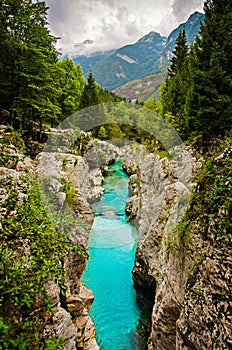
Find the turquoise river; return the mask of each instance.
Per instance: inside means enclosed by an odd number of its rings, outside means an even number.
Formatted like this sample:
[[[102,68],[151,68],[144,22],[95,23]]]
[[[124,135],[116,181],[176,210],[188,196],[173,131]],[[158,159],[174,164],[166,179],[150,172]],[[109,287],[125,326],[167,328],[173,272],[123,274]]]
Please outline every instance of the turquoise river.
[[[125,206],[128,195],[128,177],[122,168],[122,159],[109,166],[109,174],[105,177],[104,188],[105,192],[100,201],[96,202],[92,206],[95,212],[95,219],[91,232],[89,242],[89,252],[90,258],[81,280],[93,291],[95,298],[90,311],[90,315],[96,327],[97,339],[98,344],[101,350],[136,350],[141,349],[138,341],[136,328],[138,324],[140,316],[140,311],[136,302],[136,292],[133,287],[133,282],[131,273],[134,263],[136,247],[137,232],[135,228],[127,222],[127,217],[125,213]]]

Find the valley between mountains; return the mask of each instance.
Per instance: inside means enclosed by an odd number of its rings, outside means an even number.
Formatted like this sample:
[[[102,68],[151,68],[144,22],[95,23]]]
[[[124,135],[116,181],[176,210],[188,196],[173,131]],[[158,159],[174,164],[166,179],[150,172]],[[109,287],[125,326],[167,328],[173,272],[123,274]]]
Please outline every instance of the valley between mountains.
[[[199,33],[201,23],[204,23],[204,14],[196,12],[190,16],[186,22],[181,24],[169,34],[167,38],[155,32],[151,32],[140,39],[136,43],[128,45],[118,49],[104,52],[97,52],[86,56],[84,55],[71,57],[75,63],[81,65],[86,76],[91,69],[96,81],[103,87],[113,91],[121,97],[125,97],[127,101],[130,100],[137,100],[144,101],[154,94],[158,89],[165,78],[166,74],[166,70],[169,65],[169,61],[172,56],[172,52],[175,48],[175,43],[180,30],[185,28],[188,45],[192,44]]]

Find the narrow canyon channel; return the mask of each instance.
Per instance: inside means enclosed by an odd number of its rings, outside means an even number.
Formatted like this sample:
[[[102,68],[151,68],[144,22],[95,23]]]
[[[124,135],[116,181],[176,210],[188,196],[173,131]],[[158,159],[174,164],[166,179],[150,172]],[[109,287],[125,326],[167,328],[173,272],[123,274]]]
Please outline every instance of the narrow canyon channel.
[[[95,202],[92,206],[95,212],[95,220],[91,231],[89,243],[89,252],[90,258],[81,280],[93,291],[95,298],[90,311],[90,315],[96,327],[97,339],[98,344],[101,350],[135,350],[142,349],[137,336],[137,328],[140,317],[140,312],[136,300],[136,292],[133,286],[132,273],[131,273],[134,263],[136,249],[137,229],[127,222],[127,217],[125,213],[125,207],[128,196],[128,177],[122,168],[122,159],[119,159],[113,164],[109,166],[109,174],[105,177],[105,181],[103,185],[105,192],[99,201]]]

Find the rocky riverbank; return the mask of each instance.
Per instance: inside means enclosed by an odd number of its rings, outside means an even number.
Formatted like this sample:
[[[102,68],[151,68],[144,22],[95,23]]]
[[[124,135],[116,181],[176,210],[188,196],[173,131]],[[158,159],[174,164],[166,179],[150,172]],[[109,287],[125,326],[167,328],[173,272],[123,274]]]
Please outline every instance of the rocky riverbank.
[[[98,172],[89,172],[89,168],[87,162],[81,157],[70,154],[49,153],[43,152],[38,155],[37,159],[33,161],[29,158],[24,156],[13,144],[1,145],[1,152],[4,165],[0,169],[0,180],[3,185],[7,184],[8,191],[16,191],[19,204],[23,205],[27,197],[26,193],[29,186],[27,180],[34,176],[38,173],[46,176],[46,196],[52,196],[56,203],[57,213],[61,213],[67,204],[67,197],[68,193],[64,189],[66,184],[72,184],[73,191],[73,205],[70,209],[74,215],[78,226],[75,223],[66,227],[61,224],[58,228],[65,233],[67,232],[69,241],[75,246],[87,251],[88,249],[88,236],[93,220],[93,213],[86,198],[87,194],[91,196],[99,196],[102,192],[100,185],[102,177]],[[79,281],[86,264],[86,257],[76,249],[69,252],[68,256],[62,263],[64,267],[65,277],[64,283],[66,287],[66,297],[62,296],[58,287],[53,281],[49,281],[46,286],[48,293],[53,298],[53,307],[56,311],[50,320],[49,325],[45,326],[44,333],[45,339],[54,338],[59,339],[63,337],[66,350],[83,349],[95,350],[99,349],[96,343],[95,336],[95,327],[88,315],[89,310],[94,298],[93,293],[89,290]],[[17,212],[11,211],[10,214],[4,204],[9,196],[5,186],[1,186],[1,191],[0,195],[1,203],[1,218],[3,219],[5,215],[10,215],[17,216]],[[5,137],[4,128],[2,128],[2,139]],[[91,187],[91,191],[87,190]]]
[[[191,230],[187,230],[185,216],[187,211],[191,206],[190,199],[199,186],[198,182],[198,175],[204,161],[201,157],[198,161],[189,149],[182,147],[177,147],[172,153],[172,159],[162,158],[158,155],[153,155],[147,152],[144,147],[126,147],[120,149],[105,142],[91,141],[86,150],[87,173],[83,172],[81,162],[71,174],[75,174],[71,181],[75,184],[75,177],[79,169],[82,176],[81,182],[84,183],[88,177],[87,172],[91,175],[90,186],[86,185],[82,187],[82,195],[89,200],[101,195],[102,172],[108,169],[104,166],[110,163],[119,155],[124,157],[124,168],[130,175],[130,188],[131,196],[127,204],[127,212],[130,218],[137,227],[139,237],[133,276],[135,284],[138,288],[153,291],[154,304],[151,319],[151,330],[148,342],[148,349],[166,350],[209,349],[229,348],[231,340],[230,336],[231,325],[229,318],[231,308],[229,294],[231,286],[231,269],[230,250],[224,241],[213,242],[212,237],[205,238],[202,233],[205,229],[197,218],[192,224]],[[209,233],[212,228],[208,227]]]
[[[103,192],[101,185],[103,181],[102,171],[107,171],[107,165],[113,162],[117,155],[117,148],[106,143],[93,140],[87,146],[84,157],[69,153],[63,153],[64,149],[59,149],[59,152],[43,152],[39,154],[36,160],[37,166],[37,170],[42,179],[41,184],[46,183],[44,194],[48,196],[52,195],[57,207],[60,212],[66,208],[71,211],[75,220],[74,224],[68,227],[68,233],[69,238],[73,244],[88,251],[88,244],[89,234],[94,218],[90,203],[100,197]],[[93,293],[84,286],[80,279],[83,272],[86,266],[86,258],[77,252],[71,252],[64,263],[64,268],[66,277],[65,284],[68,289],[66,293],[66,297],[62,300],[56,299],[61,302],[57,312],[54,316],[54,327],[49,327],[48,334],[55,334],[57,338],[64,336],[68,341],[65,349],[77,349],[95,350],[99,349],[95,338],[96,334],[94,325],[88,314],[94,298]],[[66,233],[67,228],[62,226],[62,230]],[[51,289],[52,294],[54,297],[53,285]],[[63,189],[68,187],[68,191]],[[73,346],[75,340],[76,347]]]
[[[53,153],[42,152],[38,156],[36,161],[37,169],[40,175],[43,176],[41,183],[46,182],[45,196],[52,196],[55,201],[57,209],[62,216],[62,211],[66,209],[68,204],[68,209],[73,215],[74,223],[70,225],[59,228],[68,235],[70,241],[76,246],[88,251],[88,237],[93,221],[93,213],[87,201],[86,197],[87,189],[90,185],[91,181],[95,181],[96,176],[92,178],[89,174],[89,169],[87,164],[82,157],[66,153],[51,152]],[[57,311],[53,317],[53,327],[49,326],[46,330],[46,336],[51,336],[55,334],[57,338],[63,337],[67,340],[65,349],[98,349],[95,339],[95,328],[88,314],[90,308],[94,298],[93,294],[80,282],[80,278],[84,270],[86,263],[86,258],[77,251],[71,251],[64,262],[65,278],[65,284],[67,287],[66,297],[61,300],[55,284],[51,283],[49,287],[49,292],[57,302]],[[71,197],[71,203],[66,203],[68,198],[70,189],[72,190]],[[96,196],[100,190],[100,186],[96,186],[95,191]]]
[[[186,208],[191,207],[189,200],[192,192],[197,192],[191,179],[197,179],[196,175],[201,167],[202,159],[197,161],[189,152],[187,157],[184,149],[178,149],[181,158],[189,161],[182,161],[178,164],[175,160],[161,159],[158,155],[154,156],[147,153],[140,147],[126,154],[124,158],[124,167],[131,175],[131,197],[127,204],[127,212],[138,228],[139,237],[135,265],[133,272],[135,284],[141,287],[155,287],[150,337],[148,343],[148,349],[167,350],[179,350],[196,349],[200,350],[217,349],[231,349],[231,304],[230,300],[231,286],[231,245],[227,246],[226,240],[216,238],[216,232],[213,240],[211,231],[214,231],[215,222],[211,219],[211,224],[206,220],[207,224],[202,224],[200,217],[207,217],[207,213],[202,212],[191,222],[185,218]],[[218,208],[219,216],[229,215],[227,211]],[[201,187],[199,182],[196,188]],[[191,229],[186,228],[191,224]],[[225,234],[225,239],[229,239]]]
[[[8,200],[12,192],[17,194],[17,205],[23,206],[27,199],[27,193],[30,179],[39,176],[41,195],[45,207],[50,200],[56,213],[50,211],[48,205],[47,215],[60,231],[66,234],[70,243],[77,248],[69,251],[67,256],[62,263],[64,270],[64,285],[66,289],[65,295],[62,295],[59,288],[52,280],[48,281],[46,288],[49,296],[52,297],[54,314],[45,327],[43,333],[44,339],[65,339],[64,350],[82,349],[95,350],[99,349],[95,337],[95,327],[88,313],[94,298],[93,293],[84,286],[80,279],[86,265],[86,256],[82,253],[88,250],[88,239],[94,216],[89,203],[99,197],[103,192],[101,185],[103,180],[102,172],[100,168],[100,162],[104,171],[107,171],[107,164],[112,162],[116,156],[114,148],[106,147],[103,142],[98,152],[99,164],[93,164],[92,158],[96,161],[96,150],[92,141],[88,146],[87,159],[69,152],[64,153],[62,148],[57,152],[47,152],[45,146],[45,151],[40,153],[35,160],[25,156],[12,142],[12,135],[5,126],[1,126],[1,157],[0,178],[1,182],[0,191],[1,210],[0,212],[1,220],[8,216],[17,217],[17,210],[8,209]],[[21,241],[26,250],[25,254],[31,254],[27,247],[27,242]],[[18,144],[23,147],[23,143],[18,138]],[[41,307],[37,305],[37,311]],[[61,221],[62,216],[65,220]]]

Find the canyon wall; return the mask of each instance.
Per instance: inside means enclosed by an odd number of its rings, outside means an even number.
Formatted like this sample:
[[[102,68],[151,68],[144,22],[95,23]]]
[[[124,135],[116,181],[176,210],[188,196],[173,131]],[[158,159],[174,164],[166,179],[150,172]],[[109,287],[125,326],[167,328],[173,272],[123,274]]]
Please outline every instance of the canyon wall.
[[[62,149],[59,146],[59,152],[50,152],[45,148],[45,152],[40,153],[37,157],[37,170],[40,176],[43,195],[50,197],[52,195],[53,200],[56,204],[57,209],[61,215],[64,210],[68,210],[75,221],[70,225],[66,226],[61,226],[61,230],[67,235],[69,239],[74,245],[83,249],[88,253],[88,242],[90,230],[93,223],[94,217],[90,204],[103,194],[103,190],[101,186],[103,179],[102,171],[107,171],[107,164],[111,163],[117,156],[117,149],[109,144],[92,140],[88,144],[84,157],[69,153],[65,153],[66,147]],[[65,349],[74,349],[97,350],[99,348],[96,342],[96,336],[95,327],[88,313],[94,299],[93,293],[81,282],[81,276],[86,266],[86,257],[77,251],[71,251],[64,262],[65,278],[65,284],[67,287],[66,295],[62,300],[58,299],[58,310],[54,317],[54,323],[53,327],[48,327],[46,336],[51,336],[55,334],[57,338],[63,337],[68,340]],[[51,283],[50,290],[50,294],[54,296],[54,289],[55,285]],[[68,187],[68,191],[63,189]],[[76,344],[74,348],[74,344],[73,340]]]
[[[81,248],[87,252],[88,248],[88,237],[94,217],[86,197],[88,188],[94,179],[90,178],[88,165],[82,157],[66,153],[50,152],[41,152],[37,158],[37,169],[40,175],[41,181],[41,188],[43,188],[43,196],[51,197],[56,206],[59,217],[66,209],[73,219],[72,223],[67,225],[57,224],[60,230],[67,234],[69,240],[76,246]],[[57,301],[57,311],[53,317],[53,326],[48,326],[45,332],[45,337],[51,337],[55,334],[57,338],[64,337],[66,341],[65,349],[89,349],[93,350],[98,349],[95,339],[95,328],[92,321],[87,315],[94,298],[93,294],[81,283],[80,279],[86,265],[86,257],[79,252],[74,250],[69,252],[68,257],[64,260],[65,284],[67,287],[66,295],[61,299],[59,293],[55,284],[51,282],[48,287],[49,294]],[[72,190],[71,195],[70,204],[67,199],[68,193],[65,187]],[[55,220],[52,215],[48,210],[48,215],[51,215],[51,220]],[[97,185],[94,192],[97,196]]]
[[[86,153],[88,160],[71,152],[66,147],[60,148],[58,152],[54,150],[49,151],[45,148],[34,161],[27,157],[12,144],[4,141],[9,136],[4,125],[0,129],[0,137],[3,141],[0,145],[1,157],[0,178],[0,200],[1,204],[0,215],[1,220],[6,216],[17,216],[17,210],[9,211],[7,207],[9,196],[12,191],[17,194],[17,203],[22,206],[27,199],[27,192],[30,180],[38,177],[40,185],[41,195],[47,215],[59,230],[66,234],[68,240],[76,249],[70,249],[66,257],[62,263],[65,275],[64,280],[66,291],[63,296],[57,285],[51,279],[47,283],[46,288],[53,301],[52,307],[55,311],[50,320],[47,320],[43,335],[45,339],[61,338],[65,340],[64,350],[82,349],[89,350],[99,350],[96,340],[95,327],[88,314],[94,298],[93,293],[87,289],[80,279],[86,265],[87,259],[89,233],[94,219],[94,215],[90,205],[91,201],[100,197],[103,192],[102,186],[103,176],[99,166],[102,165],[103,170],[107,171],[106,164],[111,163],[116,156],[114,148],[102,143],[98,153],[98,162],[96,152],[93,148],[94,142],[90,142]],[[27,250],[26,242],[22,243]],[[51,212],[49,204],[53,204]]]
[[[135,285],[142,287],[148,287],[155,284],[154,304],[151,322],[151,331],[148,343],[148,349],[167,350],[180,350],[195,349],[199,350],[218,349],[231,349],[231,246],[226,242],[219,240],[211,233],[213,227],[207,227],[208,235],[207,240],[203,234],[204,229],[198,220],[192,223],[191,232],[187,231],[184,217],[191,196],[191,192],[196,191],[196,185],[192,182],[201,167],[202,159],[197,161],[188,149],[182,148],[176,149],[176,154],[180,155],[173,160],[149,154],[141,146],[126,153],[124,160],[124,168],[132,175],[130,182],[131,197],[127,204],[127,212],[137,227],[139,236],[135,265],[133,273]]]

